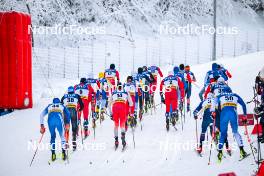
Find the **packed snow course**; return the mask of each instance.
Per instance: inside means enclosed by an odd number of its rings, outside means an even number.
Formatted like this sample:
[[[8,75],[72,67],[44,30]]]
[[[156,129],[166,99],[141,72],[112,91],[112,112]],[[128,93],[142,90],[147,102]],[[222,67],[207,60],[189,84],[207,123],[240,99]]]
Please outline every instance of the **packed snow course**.
[[[165,128],[165,105],[157,107],[156,113],[144,115],[142,124],[144,129],[136,128],[135,135],[136,146],[134,150],[132,139],[132,132],[129,128],[126,136],[128,147],[125,152],[121,152],[121,148],[114,152],[113,123],[107,116],[105,121],[96,127],[96,138],[94,139],[92,131],[91,134],[83,143],[88,147],[84,150],[80,149],[73,153],[69,151],[69,165],[59,159],[50,165],[48,163],[50,158],[51,152],[42,146],[38,152],[32,167],[28,167],[34,153],[33,143],[38,141],[40,137],[39,128],[39,116],[41,112],[52,99],[53,95],[60,97],[64,94],[68,86],[77,84],[80,80],[49,79],[48,82],[44,79],[34,79],[33,85],[34,93],[34,108],[25,110],[17,110],[11,114],[0,117],[0,136],[1,140],[0,161],[0,175],[17,176],[39,175],[37,176],[74,175],[82,176],[91,175],[95,176],[104,175],[112,176],[127,175],[165,175],[169,176],[180,175],[188,176],[201,175],[208,175],[212,176],[218,174],[232,171],[241,176],[249,176],[256,168],[252,155],[240,162],[239,161],[239,150],[234,150],[231,157],[224,152],[225,157],[220,165],[217,162],[217,151],[213,149],[212,156],[212,164],[208,166],[209,149],[205,147],[202,158],[195,153],[194,148],[187,147],[195,142],[195,121],[190,114],[186,115],[186,120],[183,131],[181,129],[181,124],[177,124],[178,132],[172,128],[167,132]],[[255,77],[264,64],[264,52],[260,52],[229,59],[225,58],[216,61],[222,64],[230,71],[233,76],[228,83],[234,91],[242,97],[245,101],[249,101],[253,96],[253,87]],[[203,85],[204,77],[207,71],[211,69],[211,63],[191,66],[191,70],[196,74],[197,82],[193,89],[191,103],[192,110],[198,105],[199,101],[198,93]],[[250,153],[249,145],[244,134],[244,128],[240,126],[239,130],[243,138],[245,146],[245,150]],[[230,128],[228,131],[231,146],[237,146],[232,136]],[[49,132],[47,131],[44,136],[42,143],[49,144]],[[164,74],[167,75],[168,71],[173,68],[168,67],[163,69]],[[160,97],[156,92],[156,104],[160,103]],[[253,109],[253,105],[247,105],[249,114]],[[198,131],[200,134],[201,119],[198,122]],[[80,136],[77,141],[81,143]],[[60,142],[58,136],[56,141]],[[123,75],[123,78],[128,75]]]

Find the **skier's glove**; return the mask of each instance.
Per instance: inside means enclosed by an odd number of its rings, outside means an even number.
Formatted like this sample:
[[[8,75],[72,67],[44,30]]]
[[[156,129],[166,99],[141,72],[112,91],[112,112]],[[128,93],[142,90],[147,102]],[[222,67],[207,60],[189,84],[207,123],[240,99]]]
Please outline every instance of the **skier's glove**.
[[[242,118],[242,122],[243,124],[247,124],[247,116],[245,114]]]
[[[214,120],[216,117],[216,113],[214,112],[212,112],[211,115]]]
[[[45,128],[43,124],[41,124],[40,131],[41,134],[44,134],[45,132]]]
[[[110,115],[110,119],[113,120],[113,116],[111,112]]]
[[[194,119],[197,120],[198,118],[197,112],[195,110],[193,114],[194,115]]]

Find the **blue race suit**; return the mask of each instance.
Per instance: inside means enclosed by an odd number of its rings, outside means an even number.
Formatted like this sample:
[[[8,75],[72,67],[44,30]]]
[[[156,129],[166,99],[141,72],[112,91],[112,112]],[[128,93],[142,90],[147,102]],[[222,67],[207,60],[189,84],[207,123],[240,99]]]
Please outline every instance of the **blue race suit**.
[[[59,133],[61,140],[61,144],[63,149],[65,149],[65,142],[66,144],[64,133],[64,120],[66,124],[69,124],[70,122],[70,114],[68,110],[65,106],[60,103],[51,103],[53,104],[49,104],[43,111],[40,116],[40,123],[41,125],[44,124],[44,118],[47,114],[48,116],[48,120],[47,120],[50,133],[51,137],[50,142],[51,148],[54,152],[55,148],[55,144],[56,134],[55,129],[56,131],[56,128]],[[64,118],[66,119],[63,119],[63,115],[64,113]]]

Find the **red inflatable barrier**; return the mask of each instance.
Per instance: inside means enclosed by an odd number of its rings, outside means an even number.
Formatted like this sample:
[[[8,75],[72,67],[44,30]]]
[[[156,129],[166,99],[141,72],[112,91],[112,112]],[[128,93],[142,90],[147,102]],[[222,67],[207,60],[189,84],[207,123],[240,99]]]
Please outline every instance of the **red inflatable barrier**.
[[[0,109],[16,109],[31,108],[33,104],[32,101],[32,48],[31,33],[28,31],[31,24],[31,17],[26,14],[15,12],[0,12],[0,71],[1,69],[0,78]]]

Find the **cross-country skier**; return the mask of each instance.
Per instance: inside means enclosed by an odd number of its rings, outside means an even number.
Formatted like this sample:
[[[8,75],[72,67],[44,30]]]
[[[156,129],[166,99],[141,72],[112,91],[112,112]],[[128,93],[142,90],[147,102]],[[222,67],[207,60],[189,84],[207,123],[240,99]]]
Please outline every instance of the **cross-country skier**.
[[[119,73],[116,69],[115,66],[115,64],[110,64],[110,68],[105,70],[104,75],[104,76],[106,79],[110,88],[111,88],[111,92],[112,91],[120,80]]]
[[[151,97],[150,92],[151,94],[150,89],[151,84],[154,80],[154,77],[150,71],[148,70],[147,66],[143,66],[142,68],[143,70],[143,74],[147,76],[151,81],[145,81],[145,88],[144,92],[145,96],[144,95],[145,101],[145,112],[147,113],[149,108],[151,108]]]
[[[213,120],[212,118],[210,109],[213,101],[214,101],[212,93],[208,93],[208,95],[206,99],[200,103],[196,109],[195,109],[193,113],[195,120],[199,119],[198,118],[198,114],[202,109],[203,111],[202,129],[202,131],[200,136],[200,140],[199,147],[196,149],[198,153],[200,153],[202,152],[202,148],[203,142],[205,139],[205,135],[208,127],[210,127],[210,133],[212,136],[213,128]]]
[[[92,73],[91,72],[88,76],[88,78],[86,80],[87,83],[91,85],[95,92],[99,89],[100,85],[100,83],[98,79],[95,79]]]
[[[193,72],[190,71],[190,67],[191,66],[187,65],[185,67],[185,73],[184,73],[187,86],[187,89],[186,87],[185,92],[187,100],[187,112],[191,111],[190,110],[190,100],[192,88],[192,82],[196,82],[196,79]]]
[[[175,126],[178,116],[178,100],[180,99],[181,102],[183,102],[184,94],[184,87],[182,83],[181,84],[180,79],[175,76],[174,76],[172,72],[170,72],[168,76],[163,79],[160,85],[160,92],[161,100],[166,106],[166,111],[165,115],[166,119],[166,126],[167,132],[169,129],[169,125],[170,119],[172,124],[174,126]],[[180,90],[180,97],[178,97],[178,90]],[[170,111],[172,107],[172,112],[170,115]],[[164,95],[163,90],[164,92],[165,90],[165,98]]]
[[[108,97],[107,93],[109,93],[108,90],[108,86],[107,81],[104,77],[104,73],[100,71],[98,80],[99,82],[99,88],[96,92],[96,106],[95,113],[96,113],[93,120],[93,127],[95,127],[95,120],[99,118],[100,116],[101,120],[104,120],[104,114],[106,110],[107,105]]]
[[[135,82],[138,88],[138,93],[139,109],[139,119],[141,122],[142,118],[143,111],[145,96],[145,91],[146,85],[152,82],[152,80],[150,80],[150,79],[147,75],[143,73],[143,68],[141,67],[138,68],[138,73],[135,77]]]
[[[67,156],[65,152],[66,147],[65,132],[69,130],[70,117],[70,113],[66,107],[60,103],[60,99],[58,98],[54,98],[52,103],[47,106],[43,111],[40,116],[40,132],[41,134],[45,133],[44,118],[47,114],[48,115],[48,119],[47,119],[49,131],[50,131],[51,137],[50,142],[52,155],[50,160],[55,161],[56,159],[56,155],[55,151],[56,149],[55,144],[56,134],[55,129],[56,131],[56,128],[59,133],[61,139],[62,151],[62,159],[66,161]],[[64,114],[64,118],[66,119],[63,119],[63,113]]]
[[[234,137],[235,138],[240,149],[240,156],[241,158],[245,158],[248,154],[245,152],[242,138],[238,131],[237,106],[238,103],[242,106],[244,115],[246,118],[247,112],[246,106],[245,104],[241,97],[234,93],[223,93],[216,97],[213,102],[211,108],[212,115],[215,119],[215,108],[219,106],[221,111],[220,116],[220,138],[218,146],[218,150],[219,152],[217,156],[218,157],[218,161],[221,162],[222,160],[223,155],[222,151],[223,145],[225,141],[227,136],[228,125],[230,121],[230,123]]]
[[[126,146],[125,135],[125,124],[127,120],[127,102],[131,108],[133,106],[133,102],[129,93],[126,92],[123,88],[122,84],[119,82],[116,90],[114,91],[109,99],[109,104],[111,115],[113,119],[114,123],[114,129],[115,143],[115,147],[117,148],[119,144],[118,137],[118,129],[120,126],[121,130],[121,137],[123,148],[123,150]],[[135,112],[128,112],[132,114]]]
[[[150,91],[152,103],[153,106],[154,104],[154,95],[157,87],[158,77],[159,75],[162,79],[163,75],[163,74],[160,68],[156,66],[150,66],[149,68],[148,66],[148,71],[152,74],[154,78],[152,83],[150,85]]]
[[[77,112],[83,110],[84,106],[80,96],[79,95],[74,93],[74,88],[75,87],[72,86],[68,87],[68,93],[64,95],[61,99],[61,103],[66,106],[70,113],[71,118],[72,130],[72,140],[73,150],[75,151],[77,146],[76,141],[77,134],[78,130],[78,116]]]
[[[199,94],[199,96],[202,102],[203,98],[203,96],[206,89],[208,85],[212,82],[216,81],[218,78],[219,77],[224,77],[223,73],[219,71],[218,66],[218,64],[217,63],[213,63],[212,66],[212,70],[209,70],[206,74],[204,81],[204,85]]]
[[[224,68],[223,64],[219,64],[218,66],[218,70],[223,73],[225,81],[226,81],[230,78],[232,78],[232,76],[230,72],[225,68]]]
[[[260,117],[260,123],[262,127],[262,136],[259,137],[259,141],[262,143],[264,143],[264,66],[261,71],[259,73],[255,80],[255,85],[257,93],[257,94],[261,96],[261,101],[259,105],[254,109],[255,114],[259,117]]]
[[[207,96],[209,92],[213,93],[214,97],[216,97],[223,93],[231,93],[232,91],[232,90],[226,83],[223,77],[219,77],[216,82],[211,82],[207,88],[205,92],[205,99]],[[220,127],[220,116],[221,110],[218,108],[216,108],[215,111],[215,122],[216,128],[217,130],[215,131],[216,141],[219,137]],[[226,147],[226,149],[229,155],[231,155],[231,147],[230,149],[228,141],[227,136],[225,141]],[[214,78],[213,80],[215,80]]]
[[[91,86],[91,85],[87,83],[85,78],[81,78],[80,83],[81,84],[75,85],[74,89],[76,94],[78,94],[81,98],[84,105],[83,113],[84,123],[83,122],[84,130],[84,134],[85,138],[87,138],[89,134],[88,127],[89,123],[88,119],[89,113],[89,106],[92,100],[93,99],[95,98],[95,94],[94,90]],[[78,119],[80,120],[82,112],[78,112]]]
[[[134,114],[130,113],[130,116],[128,113],[128,124],[131,126],[136,126],[137,122],[137,113],[138,97],[138,91],[136,85],[137,84],[133,81],[133,77],[132,76],[128,76],[127,78],[127,82],[124,85],[124,90],[130,94],[133,104],[133,106],[131,107],[127,106],[127,112],[134,112]]]

